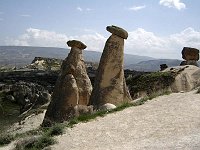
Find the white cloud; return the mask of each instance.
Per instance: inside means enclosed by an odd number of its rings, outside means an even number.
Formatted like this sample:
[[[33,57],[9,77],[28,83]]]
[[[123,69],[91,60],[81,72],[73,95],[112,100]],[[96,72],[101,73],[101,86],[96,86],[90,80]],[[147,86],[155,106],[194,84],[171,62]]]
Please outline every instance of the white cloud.
[[[129,8],[129,10],[137,11],[143,9],[147,7],[144,5],[141,6],[134,6]]]
[[[125,48],[127,51],[127,53],[131,53],[133,54],[150,56],[160,58],[172,58],[181,59],[181,51],[184,46],[194,47],[200,49],[200,31],[196,31],[192,28],[187,28],[181,32],[179,33],[173,34],[165,37],[157,36],[154,33],[146,31],[140,28],[132,32],[129,32],[129,36],[127,41],[126,42]]]
[[[81,12],[89,12],[93,10],[94,9],[88,8],[85,9],[78,6],[76,9],[77,10]]]
[[[86,11],[92,11],[94,9],[89,8],[86,8]]]
[[[187,8],[186,7],[185,3],[181,2],[181,0],[160,0],[159,4],[170,8],[175,8],[179,10]]]
[[[84,10],[80,7],[75,8],[79,11],[83,11]]]
[[[24,17],[32,17],[30,15],[26,14],[22,14],[19,16]]]
[[[60,34],[52,31],[43,30],[32,28],[30,28],[26,30],[26,32],[22,35],[21,35],[16,39],[12,39],[10,38],[5,41],[6,46],[7,45],[30,46],[35,46],[54,47],[58,47],[67,48],[66,42],[69,40],[73,40],[74,39],[79,40],[83,42],[87,45],[87,49],[97,51],[102,50],[106,39],[105,37],[98,33],[89,34],[85,34],[80,36],[69,36],[64,34]]]
[[[136,30],[129,32],[129,36],[125,43],[125,53],[149,56],[159,58],[172,58],[181,59],[181,51],[184,46],[194,47],[200,49],[200,31],[196,31],[192,28],[187,28],[181,32],[164,37],[158,36],[153,33],[154,32],[149,32],[141,28],[136,29]],[[0,43],[0,44],[5,45],[18,45],[35,46],[54,47],[58,47],[67,48],[66,41],[75,39],[84,42],[87,46],[88,50],[98,51],[102,51],[104,47],[107,37],[104,36],[96,32],[91,32],[78,36],[71,36],[64,34],[57,33],[52,31],[42,30],[40,29],[28,28],[24,34],[20,36],[16,39],[12,39],[10,38],[6,40],[6,43]]]

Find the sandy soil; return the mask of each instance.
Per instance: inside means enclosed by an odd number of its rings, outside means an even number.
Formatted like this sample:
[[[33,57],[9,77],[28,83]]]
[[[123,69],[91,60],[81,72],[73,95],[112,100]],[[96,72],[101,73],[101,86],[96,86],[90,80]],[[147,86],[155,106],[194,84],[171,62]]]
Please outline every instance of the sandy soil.
[[[126,109],[123,111],[107,115],[106,117],[100,118],[87,123],[81,123],[77,125],[71,129],[66,129],[66,134],[56,137],[59,143],[51,147],[55,150],[123,150],[167,150],[173,150],[177,149],[184,150],[200,150],[200,94],[194,94],[194,91],[187,93],[174,93],[170,95],[166,96],[162,96],[148,102],[141,106],[134,107]]]

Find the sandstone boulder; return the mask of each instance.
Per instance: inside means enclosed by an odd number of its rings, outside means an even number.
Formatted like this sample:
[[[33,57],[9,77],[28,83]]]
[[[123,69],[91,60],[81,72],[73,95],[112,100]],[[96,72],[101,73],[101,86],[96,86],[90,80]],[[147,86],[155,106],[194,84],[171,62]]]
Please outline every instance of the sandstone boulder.
[[[173,92],[178,92],[182,91],[186,92],[190,91],[199,86],[200,86],[200,68],[192,65],[186,65],[188,66],[183,66],[171,67],[164,70],[164,72],[171,72],[175,74],[175,79],[171,86],[170,85],[172,93]]]
[[[186,60],[186,61],[191,60],[193,60],[198,61],[199,59],[199,50],[195,48],[185,47],[184,47],[182,51],[182,58]]]
[[[125,30],[115,26],[109,26],[108,25],[107,30],[113,33],[108,39],[106,42],[100,61],[98,69],[96,75],[95,83],[94,84],[94,88],[92,92],[90,100],[90,104],[94,105],[97,109],[101,106],[107,103],[110,103],[116,105],[116,106],[121,104],[125,102],[129,102],[131,99],[125,80],[123,66],[124,68],[123,62],[124,64],[124,38],[127,38],[128,34]]]
[[[101,106],[100,106],[99,110],[105,111],[115,109],[117,107],[115,105],[108,103],[105,104]]]

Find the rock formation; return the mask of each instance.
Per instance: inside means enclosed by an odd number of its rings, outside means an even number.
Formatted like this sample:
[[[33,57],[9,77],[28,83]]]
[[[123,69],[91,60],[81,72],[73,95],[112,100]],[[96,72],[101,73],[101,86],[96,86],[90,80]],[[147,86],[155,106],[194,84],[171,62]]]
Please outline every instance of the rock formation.
[[[47,90],[42,86],[36,83],[19,81],[18,82],[12,83],[8,83],[4,85],[0,86],[0,92],[5,94],[6,95],[5,100],[7,100],[16,104],[19,105],[20,110],[20,114],[21,114],[28,110],[32,108],[37,108],[51,101],[51,96]]]
[[[93,90],[91,96],[90,100],[90,104],[94,105],[96,109],[98,109],[103,105],[107,103],[113,104],[115,105],[119,105],[125,102],[129,102],[131,99],[125,80],[123,67],[124,57],[124,39],[127,39],[128,35],[128,34],[124,29],[114,26],[108,26],[106,30],[112,33],[112,34],[107,40],[102,54],[97,72]]]
[[[51,125],[52,122],[62,122],[69,119],[75,115],[75,112],[74,107],[77,105],[86,105],[88,104],[92,89],[92,86],[86,71],[86,69],[83,58],[82,54],[82,50],[86,48],[86,45],[79,41],[74,40],[70,41],[69,42],[68,40],[67,45],[72,48],[68,56],[63,62],[61,68],[61,72],[56,83],[52,97],[52,100],[47,110],[43,124],[45,126]]]
[[[197,62],[199,59],[199,50],[195,48],[185,47],[184,47],[182,51],[182,58],[186,60],[184,61],[182,61],[180,65],[182,66],[185,65],[193,65],[198,66]]]
[[[170,72],[174,74],[175,75],[175,79],[173,83],[172,83],[170,87],[172,92],[182,92],[180,91],[188,92],[200,86],[200,68],[192,65],[193,66],[182,66],[170,67],[164,70],[163,72]]]

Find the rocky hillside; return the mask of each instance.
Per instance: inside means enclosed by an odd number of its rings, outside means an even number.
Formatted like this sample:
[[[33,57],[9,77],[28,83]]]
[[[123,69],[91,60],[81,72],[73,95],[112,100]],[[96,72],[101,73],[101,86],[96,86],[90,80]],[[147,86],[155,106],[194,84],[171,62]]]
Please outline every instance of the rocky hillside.
[[[132,64],[128,66],[127,67],[127,68],[139,71],[159,71],[160,69],[160,64],[167,64],[168,67],[177,66],[179,66],[181,62],[181,60],[171,59],[157,59],[155,60],[149,60],[140,62],[136,64]]]
[[[60,59],[64,59],[67,55],[69,53],[69,49],[60,48],[50,47],[38,47],[20,46],[0,46],[0,66],[2,65],[23,66],[31,63],[31,62],[34,58],[39,56],[42,57],[46,57]],[[131,64],[135,64],[142,61],[151,60],[155,58],[153,58],[144,56],[140,56],[136,55],[125,54],[125,65],[127,66]],[[85,61],[92,62],[99,62],[101,56],[101,52],[92,51],[88,51],[86,50],[84,51],[83,52]]]

